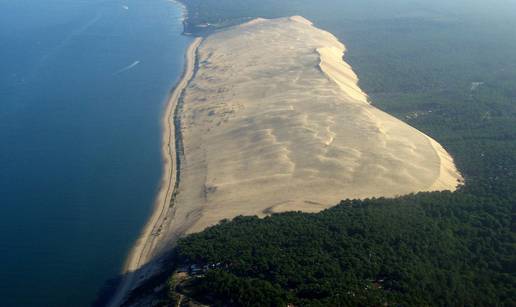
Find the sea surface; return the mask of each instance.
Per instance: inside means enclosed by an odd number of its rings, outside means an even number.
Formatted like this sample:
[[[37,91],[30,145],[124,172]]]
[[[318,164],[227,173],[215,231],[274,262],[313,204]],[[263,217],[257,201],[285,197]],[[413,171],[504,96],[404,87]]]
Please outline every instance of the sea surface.
[[[182,73],[185,49],[191,39],[182,35],[182,6],[166,0],[0,0],[0,306],[88,306],[95,298],[105,281],[119,274],[127,254],[150,214],[162,171],[161,148],[161,117],[169,92]]]

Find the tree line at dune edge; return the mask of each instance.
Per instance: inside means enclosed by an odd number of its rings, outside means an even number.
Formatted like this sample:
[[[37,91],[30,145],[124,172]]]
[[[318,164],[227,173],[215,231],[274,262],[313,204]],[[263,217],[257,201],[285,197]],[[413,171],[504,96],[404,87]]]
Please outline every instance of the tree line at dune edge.
[[[455,25],[421,23],[408,19],[415,34],[400,33],[399,22],[386,20],[364,24],[346,24],[346,32],[331,31],[346,38],[352,48],[346,57],[361,78],[361,86],[370,96],[375,105],[437,139],[452,155],[467,184],[457,191],[421,193],[391,199],[345,200],[335,207],[316,214],[295,212],[278,214],[262,219],[255,217],[239,217],[181,239],[170,262],[168,281],[159,293],[153,293],[155,287],[141,287],[132,298],[152,293],[155,305],[171,305],[193,301],[221,306],[296,306],[417,305],[454,305],[514,306],[516,289],[516,66],[516,57],[504,52],[507,46],[492,46],[503,39],[489,38],[492,49],[488,58],[465,49],[470,47],[459,40],[466,30]],[[243,19],[227,18],[220,14],[231,1],[205,1],[202,8],[196,0],[184,1],[193,19],[187,22],[186,29],[195,33],[195,25],[218,21],[222,24],[230,24]],[[177,273],[177,269],[193,266],[204,268],[197,272]],[[426,52],[417,57],[407,56],[407,50]],[[483,83],[474,89],[469,85],[480,76]],[[445,45],[453,46],[444,58],[440,55]],[[505,63],[505,69],[496,69],[496,63]],[[435,52],[426,45],[430,38]],[[482,41],[482,33],[476,33],[477,40]],[[389,43],[383,39],[388,33]]]

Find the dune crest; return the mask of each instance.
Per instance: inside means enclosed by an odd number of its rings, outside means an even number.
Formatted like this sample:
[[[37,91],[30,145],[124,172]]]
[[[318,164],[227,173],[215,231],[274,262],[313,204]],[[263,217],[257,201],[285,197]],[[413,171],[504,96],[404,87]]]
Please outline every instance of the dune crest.
[[[358,77],[349,65],[342,60],[345,50],[344,46],[342,44],[342,49],[337,47],[326,47],[318,48],[317,51],[320,57],[320,61],[319,66],[329,79],[337,83],[344,93],[348,95],[353,100],[368,103],[368,96],[358,87]]]
[[[304,16],[295,15],[297,16],[292,16],[291,15],[290,20],[293,21],[305,24],[310,26],[314,24],[309,20],[303,17]]]
[[[314,27],[311,22],[299,16],[269,20],[259,19],[215,33],[205,39],[198,49],[198,71],[184,92],[181,116],[181,127],[184,150],[181,160],[180,181],[174,204],[174,212],[165,231],[171,239],[183,233],[197,232],[225,218],[232,218],[238,215],[259,215],[292,210],[316,212],[332,206],[346,198],[388,197],[421,191],[454,190],[462,179],[449,154],[434,140],[412,127],[369,104],[367,96],[358,86],[358,77],[342,58],[346,47],[331,34]]]

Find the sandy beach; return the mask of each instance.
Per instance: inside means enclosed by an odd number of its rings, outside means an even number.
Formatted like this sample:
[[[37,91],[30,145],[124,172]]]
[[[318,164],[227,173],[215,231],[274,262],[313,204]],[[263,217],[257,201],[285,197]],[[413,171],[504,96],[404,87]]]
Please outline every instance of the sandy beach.
[[[171,204],[176,182],[177,163],[176,154],[176,134],[174,122],[174,114],[182,94],[194,74],[195,62],[195,54],[198,47],[202,41],[202,38],[195,38],[186,51],[185,60],[185,67],[183,75],[171,94],[166,106],[162,121],[163,132],[162,141],[163,172],[160,187],[155,202],[155,207],[152,214],[130,253],[128,257],[122,273],[127,275],[122,281],[111,301],[109,306],[119,306],[128,292],[136,286],[141,279],[150,274],[156,269],[152,265],[148,265],[153,259],[156,254],[156,246],[162,237],[161,232],[164,224],[167,220],[173,207]],[[137,276],[130,273],[140,270]],[[145,270],[141,271],[146,264]]]

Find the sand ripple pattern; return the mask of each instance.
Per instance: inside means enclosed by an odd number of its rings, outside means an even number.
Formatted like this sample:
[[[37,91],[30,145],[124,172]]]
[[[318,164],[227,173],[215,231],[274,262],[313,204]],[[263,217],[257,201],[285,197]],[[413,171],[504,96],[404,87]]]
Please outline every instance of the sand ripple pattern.
[[[318,29],[301,16],[268,20],[260,19],[213,34],[204,40],[198,50],[198,71],[184,93],[184,103],[181,121],[184,149],[181,166],[179,190],[175,202],[176,210],[169,231],[175,234],[198,231],[223,219],[241,215],[257,215],[292,210],[316,212],[336,204],[342,199],[400,195],[419,191],[454,190],[461,179],[451,157],[438,143],[419,131],[370,105],[367,96],[358,86],[358,77],[343,59],[346,47],[331,34]]]

